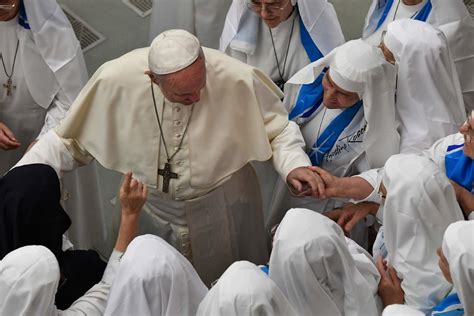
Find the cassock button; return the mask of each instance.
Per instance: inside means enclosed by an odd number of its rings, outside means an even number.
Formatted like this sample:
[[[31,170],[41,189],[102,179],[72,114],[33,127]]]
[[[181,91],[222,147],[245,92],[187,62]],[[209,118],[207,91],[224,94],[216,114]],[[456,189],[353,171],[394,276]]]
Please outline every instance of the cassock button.
[[[176,152],[179,148],[180,147],[174,147],[174,149]]]
[[[177,126],[181,125],[181,121],[174,121],[174,125]]]
[[[180,112],[181,110],[181,108],[176,106],[175,109],[176,112]]]
[[[175,135],[176,138],[181,138],[182,134],[178,133],[176,134]]]
[[[176,163],[180,166],[182,166],[184,163],[184,161],[181,160]]]

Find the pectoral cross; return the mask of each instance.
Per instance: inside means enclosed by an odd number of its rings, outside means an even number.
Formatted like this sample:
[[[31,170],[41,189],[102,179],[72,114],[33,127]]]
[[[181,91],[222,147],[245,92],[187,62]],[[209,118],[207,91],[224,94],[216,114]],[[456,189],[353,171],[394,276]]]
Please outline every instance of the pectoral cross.
[[[16,86],[13,85],[11,78],[8,79],[6,85],[4,82],[3,86],[6,90],[7,88],[7,96],[12,96],[12,91],[16,89]]]
[[[176,179],[178,178],[178,174],[171,171],[171,166],[169,163],[165,163],[164,168],[162,169],[158,169],[158,175],[161,175],[163,178],[162,192],[163,192],[167,193],[169,190],[169,184],[171,179]]]

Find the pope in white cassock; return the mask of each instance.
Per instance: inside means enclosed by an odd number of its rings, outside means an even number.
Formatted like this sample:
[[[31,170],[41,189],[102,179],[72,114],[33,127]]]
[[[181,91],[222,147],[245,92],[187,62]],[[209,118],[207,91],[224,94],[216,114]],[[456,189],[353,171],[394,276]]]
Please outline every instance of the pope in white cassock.
[[[195,35],[200,41],[203,46],[217,49],[219,46],[219,40],[224,24],[226,13],[232,1],[233,0],[153,0],[153,4],[150,22],[150,43],[158,34],[170,29],[183,29]]]
[[[156,189],[151,191],[141,221],[142,231],[160,235],[190,259],[205,282],[209,283],[219,276],[229,264],[238,259],[246,259],[257,263],[264,262],[268,257],[263,227],[259,189],[253,170],[248,165],[249,161],[273,159],[276,169],[296,191],[317,195],[322,193],[322,181],[306,167],[311,163],[303,150],[304,142],[295,123],[288,121],[286,112],[280,101],[281,94],[271,80],[258,70],[214,50],[200,47],[198,40],[186,31],[173,30],[163,33],[154,40],[150,48],[139,49],[103,65],[85,87],[77,99],[70,113],[56,130],[45,135],[19,163],[26,164],[41,161],[46,162],[58,171],[66,171],[95,159],[105,167],[124,173],[131,170],[139,180]]]
[[[363,32],[363,39],[373,45],[377,45],[380,43],[383,31],[387,29],[387,25],[394,20],[409,18],[429,23],[437,27],[445,33],[457,69],[464,101],[467,112],[470,112],[474,107],[474,76],[471,75],[474,68],[474,41],[470,40],[474,37],[474,23],[462,0],[373,0],[372,4],[367,15],[365,25]]]

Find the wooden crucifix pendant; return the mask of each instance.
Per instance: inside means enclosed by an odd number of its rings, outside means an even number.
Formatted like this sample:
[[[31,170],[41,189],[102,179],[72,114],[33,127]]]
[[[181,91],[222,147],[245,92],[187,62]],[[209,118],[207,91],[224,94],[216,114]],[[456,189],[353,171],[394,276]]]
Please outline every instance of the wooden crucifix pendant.
[[[171,171],[171,165],[167,162],[165,164],[163,169],[158,169],[158,175],[161,175],[163,178],[162,192],[168,193],[169,189],[169,184],[171,179],[176,179],[178,178],[178,174]]]
[[[14,86],[12,81],[10,77],[9,79],[8,79],[6,84],[3,84],[3,86],[7,91],[7,96],[12,96],[12,91],[16,89],[16,86]]]

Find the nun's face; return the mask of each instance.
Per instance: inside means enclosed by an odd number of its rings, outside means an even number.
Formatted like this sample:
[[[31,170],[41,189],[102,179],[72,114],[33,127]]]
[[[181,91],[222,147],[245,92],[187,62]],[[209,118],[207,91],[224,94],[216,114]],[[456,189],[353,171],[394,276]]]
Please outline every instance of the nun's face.
[[[288,19],[294,8],[290,0],[246,0],[247,7],[253,12],[260,17],[269,28],[273,28],[278,26],[279,24]]]
[[[337,86],[332,80],[328,71],[323,78],[322,84],[324,89],[323,103],[327,108],[332,109],[341,109],[348,108],[355,104],[360,99],[357,93],[344,90]]]
[[[19,6],[19,0],[0,0],[0,21],[8,21],[12,19],[18,14]]]

